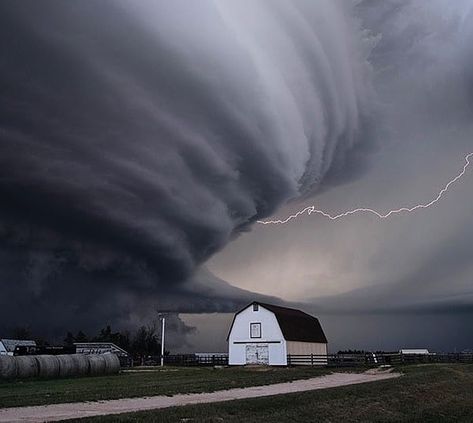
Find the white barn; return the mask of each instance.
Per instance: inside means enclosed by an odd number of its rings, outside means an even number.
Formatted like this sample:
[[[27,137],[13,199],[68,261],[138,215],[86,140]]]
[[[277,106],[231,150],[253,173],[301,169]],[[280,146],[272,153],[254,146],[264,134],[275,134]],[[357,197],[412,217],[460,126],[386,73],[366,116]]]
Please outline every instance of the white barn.
[[[235,314],[230,329],[227,339],[229,346],[229,365],[257,364],[280,365],[287,365],[287,354],[302,355],[310,354],[321,355],[327,355],[327,340],[318,319],[299,310],[278,306],[257,302],[253,302]]]

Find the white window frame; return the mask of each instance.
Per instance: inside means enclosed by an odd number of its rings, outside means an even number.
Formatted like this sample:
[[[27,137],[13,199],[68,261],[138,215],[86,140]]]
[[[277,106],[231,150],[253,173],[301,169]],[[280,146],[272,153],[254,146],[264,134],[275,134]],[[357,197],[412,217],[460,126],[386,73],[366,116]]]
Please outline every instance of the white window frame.
[[[261,323],[259,322],[251,322],[250,325],[250,338],[253,339],[260,339],[262,336]],[[254,332],[254,329],[252,328],[258,328],[257,331],[257,335],[253,336]]]

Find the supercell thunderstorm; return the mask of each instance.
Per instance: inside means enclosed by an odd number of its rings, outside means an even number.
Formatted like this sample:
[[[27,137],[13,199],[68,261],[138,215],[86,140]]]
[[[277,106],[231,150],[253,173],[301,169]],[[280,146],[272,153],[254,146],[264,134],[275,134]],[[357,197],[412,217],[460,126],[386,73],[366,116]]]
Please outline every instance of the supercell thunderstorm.
[[[177,309],[194,303],[195,310],[219,310],[234,306],[231,296],[218,298],[192,287],[195,273],[208,259],[254,223],[283,223],[295,217],[273,221],[269,217],[287,202],[316,193],[335,174],[339,180],[352,178],[349,168],[364,167],[363,144],[370,142],[371,130],[380,120],[373,80],[387,65],[385,52],[404,52],[407,38],[414,46],[431,39],[424,21],[402,26],[396,13],[414,5],[407,1],[382,2],[317,0],[168,1],[146,0],[137,2],[121,0],[67,2],[56,0],[3,0],[0,5],[0,38],[4,43],[0,57],[0,253],[1,321],[5,327],[26,322],[60,331],[67,324],[92,326],[99,321],[129,322],[145,317],[159,301],[167,301]],[[381,218],[433,204],[445,193],[443,189],[435,202],[383,213],[370,208],[332,215],[310,206],[296,215],[317,213],[333,219],[365,210]],[[470,38],[471,15],[462,1],[458,8],[459,33],[458,40]],[[424,48],[431,64],[434,49]],[[421,6],[435,11],[437,1]],[[17,309],[25,310],[20,321],[14,316]],[[455,64],[456,56],[444,60]],[[417,14],[405,13],[412,21]],[[380,28],[387,28],[383,39]],[[388,65],[395,70],[396,60]]]

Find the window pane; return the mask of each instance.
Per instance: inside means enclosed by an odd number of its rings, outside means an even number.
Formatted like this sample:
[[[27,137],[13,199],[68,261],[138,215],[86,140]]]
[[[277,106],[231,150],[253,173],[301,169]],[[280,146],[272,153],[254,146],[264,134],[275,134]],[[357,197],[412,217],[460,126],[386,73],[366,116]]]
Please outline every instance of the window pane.
[[[261,338],[261,323],[251,323],[250,326],[250,337],[253,338]]]

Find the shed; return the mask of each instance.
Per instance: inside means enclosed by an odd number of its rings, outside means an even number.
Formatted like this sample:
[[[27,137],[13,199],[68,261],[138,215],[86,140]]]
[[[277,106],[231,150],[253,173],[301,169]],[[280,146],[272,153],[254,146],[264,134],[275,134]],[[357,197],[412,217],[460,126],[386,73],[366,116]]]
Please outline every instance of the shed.
[[[428,355],[430,354],[428,349],[402,349],[398,352],[401,354],[408,355]]]
[[[76,353],[89,355],[94,354],[101,354],[112,353],[116,355],[120,358],[128,358],[129,356],[128,352],[121,348],[115,344],[110,342],[82,342],[77,343],[73,343],[76,348]]]
[[[287,355],[327,355],[327,339],[317,318],[299,310],[258,302],[253,302],[235,314],[227,338],[229,345],[229,365],[257,364],[280,365],[287,365]]]
[[[27,340],[5,339],[0,339],[0,355],[8,355],[13,356],[17,347],[22,347],[28,349],[36,349],[36,342],[32,340]]]
[[[109,342],[79,342],[74,344],[77,354],[88,355],[98,355],[107,354],[111,353],[116,355],[118,358],[121,366],[133,366],[132,357],[127,351],[113,343]]]

